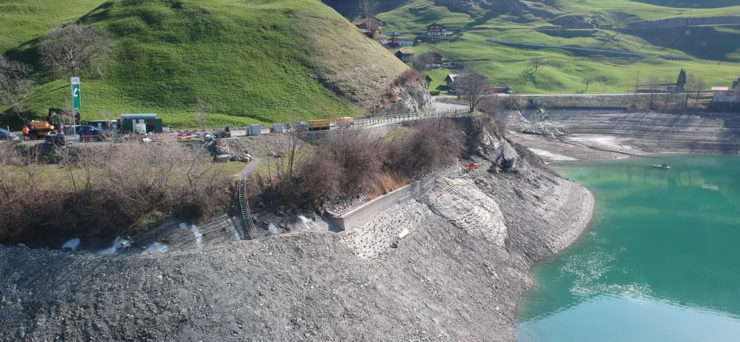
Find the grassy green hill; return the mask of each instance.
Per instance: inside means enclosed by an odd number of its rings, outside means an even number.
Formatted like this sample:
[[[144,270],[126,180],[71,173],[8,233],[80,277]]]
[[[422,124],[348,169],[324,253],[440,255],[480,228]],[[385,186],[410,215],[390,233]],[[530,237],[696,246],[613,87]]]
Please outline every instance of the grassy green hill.
[[[82,75],[82,119],[114,117],[121,113],[159,113],[168,125],[175,127],[194,127],[197,103],[205,104],[210,126],[341,116],[361,111],[384,92],[386,87],[407,68],[389,52],[364,36],[335,11],[315,0],[149,0],[82,1],[24,0],[0,0],[2,11],[0,30],[4,38],[0,43],[4,54],[34,65],[36,87],[26,102],[27,109],[37,116],[43,115],[49,107],[69,107],[69,77],[45,73],[39,63],[38,48],[41,40],[53,26],[79,19],[85,24],[97,26],[114,41],[113,62],[107,66],[103,76]],[[13,119],[7,112],[1,124]]]
[[[400,31],[405,36],[422,39],[426,25],[436,22],[464,32],[464,40],[451,42],[428,42],[413,48],[418,54],[428,51],[437,51],[448,59],[471,66],[485,74],[494,82],[511,86],[520,92],[544,93],[563,92],[621,92],[632,91],[639,75],[641,83],[650,80],[675,82],[680,68],[703,79],[707,85],[728,86],[734,77],[740,74],[740,20],[717,24],[701,22],[707,18],[726,16],[740,16],[740,0],[686,0],[674,1],[652,0],[548,0],[544,1],[492,0],[461,1],[445,0],[410,0],[395,8],[377,15],[385,22],[384,31]],[[691,60],[672,60],[661,57],[611,57],[601,53],[586,53],[554,48],[526,48],[488,42],[489,38],[497,41],[591,48],[634,52],[681,58]],[[439,86],[446,74],[455,70],[437,70],[429,73],[433,79],[432,88]],[[538,58],[545,64],[535,72],[529,61]],[[586,90],[585,78],[592,81]]]

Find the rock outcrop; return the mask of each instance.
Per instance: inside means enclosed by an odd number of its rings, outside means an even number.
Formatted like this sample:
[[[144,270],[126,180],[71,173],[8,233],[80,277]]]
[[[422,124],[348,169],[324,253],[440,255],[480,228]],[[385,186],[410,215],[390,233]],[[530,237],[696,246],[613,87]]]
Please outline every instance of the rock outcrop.
[[[431,96],[428,90],[428,84],[423,75],[415,71],[409,71],[402,75],[389,87],[387,91],[376,108],[376,112],[387,114],[409,114],[422,112],[431,109],[433,105]]]

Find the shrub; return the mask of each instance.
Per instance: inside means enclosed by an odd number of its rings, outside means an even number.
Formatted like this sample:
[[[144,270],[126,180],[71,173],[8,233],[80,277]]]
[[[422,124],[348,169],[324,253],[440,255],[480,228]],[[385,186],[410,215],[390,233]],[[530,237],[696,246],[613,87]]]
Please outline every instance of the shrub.
[[[431,119],[421,121],[412,125],[411,130],[400,136],[396,137],[385,146],[384,169],[410,179],[417,178],[455,160],[462,153],[463,143],[463,134],[452,119]]]
[[[132,143],[109,148],[104,152],[82,153],[73,158],[64,152],[60,154],[62,170],[56,167],[50,169],[34,160],[26,160],[23,168],[5,166],[5,175],[0,183],[3,194],[0,198],[0,205],[4,214],[0,216],[0,242],[7,243],[23,242],[31,244],[58,239],[114,236],[129,233],[134,223],[153,212],[172,213],[179,218],[194,221],[202,218],[222,208],[230,198],[226,190],[231,180],[220,172],[221,165],[211,164],[209,155],[200,149],[192,149],[176,144],[146,144]]]
[[[265,206],[274,208],[283,207],[306,207],[319,208],[322,203],[336,198],[366,192],[372,198],[385,194],[456,159],[462,153],[464,136],[453,119],[437,119],[418,122],[386,141],[361,132],[350,130],[333,131],[326,139],[319,142],[305,162],[301,163],[291,177],[284,173],[278,173],[277,179],[266,182],[258,173],[251,182],[253,188],[261,192],[260,199]]]
[[[430,95],[435,96],[436,96],[440,95],[440,91],[438,90],[431,90],[430,93]]]

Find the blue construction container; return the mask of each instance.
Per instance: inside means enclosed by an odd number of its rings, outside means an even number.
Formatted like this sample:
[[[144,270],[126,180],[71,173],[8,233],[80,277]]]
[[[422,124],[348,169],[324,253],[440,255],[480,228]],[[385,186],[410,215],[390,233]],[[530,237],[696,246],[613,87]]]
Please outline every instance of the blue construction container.
[[[249,135],[256,136],[261,134],[261,125],[257,124],[253,124],[252,126],[251,124],[249,131],[248,129]]]
[[[284,128],[282,123],[274,123],[272,126],[272,132],[275,133],[282,133],[284,132]]]

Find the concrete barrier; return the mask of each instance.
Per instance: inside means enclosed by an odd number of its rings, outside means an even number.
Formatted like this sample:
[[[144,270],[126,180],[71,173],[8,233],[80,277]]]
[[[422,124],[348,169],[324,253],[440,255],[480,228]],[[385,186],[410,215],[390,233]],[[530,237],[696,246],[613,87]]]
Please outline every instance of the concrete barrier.
[[[417,181],[402,187],[392,192],[365,203],[341,215],[331,215],[334,221],[343,231],[351,231],[372,219],[377,215],[388,209],[396,205],[421,196],[433,188],[434,184],[434,178]]]

